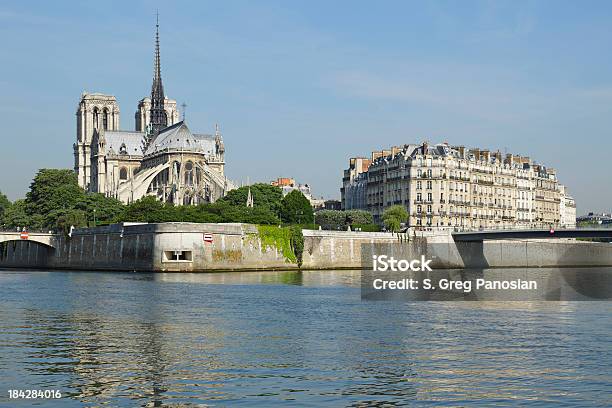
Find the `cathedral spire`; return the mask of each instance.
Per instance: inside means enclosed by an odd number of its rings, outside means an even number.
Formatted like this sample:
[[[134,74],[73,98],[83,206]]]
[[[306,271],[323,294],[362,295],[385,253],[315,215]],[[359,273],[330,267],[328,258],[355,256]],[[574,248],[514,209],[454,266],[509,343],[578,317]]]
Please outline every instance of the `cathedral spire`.
[[[157,13],[156,28],[155,49],[154,73],[151,94],[151,104],[150,117],[151,133],[156,134],[167,126],[167,117],[164,106],[164,93],[161,75],[160,50],[159,33],[159,13]]]

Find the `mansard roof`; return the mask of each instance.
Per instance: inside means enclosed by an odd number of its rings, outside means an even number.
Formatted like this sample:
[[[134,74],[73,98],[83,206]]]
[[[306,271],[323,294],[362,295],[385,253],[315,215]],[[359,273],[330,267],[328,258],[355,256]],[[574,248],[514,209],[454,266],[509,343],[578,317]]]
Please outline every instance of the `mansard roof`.
[[[115,153],[116,154],[121,154],[122,146],[125,146],[125,153],[134,156],[142,156],[142,147],[145,136],[145,132],[129,131],[122,131],[115,130],[111,131],[105,131],[104,136],[106,144],[106,151]]]

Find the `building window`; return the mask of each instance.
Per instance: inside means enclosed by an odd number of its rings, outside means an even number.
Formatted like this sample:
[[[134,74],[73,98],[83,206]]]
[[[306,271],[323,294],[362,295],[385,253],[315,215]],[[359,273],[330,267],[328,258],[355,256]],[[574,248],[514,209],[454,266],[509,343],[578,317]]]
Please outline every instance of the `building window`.
[[[429,169],[427,171],[427,175],[430,179],[432,176],[432,171],[433,170]]]
[[[431,190],[432,188],[432,183],[431,181],[427,181],[427,189]]]
[[[428,193],[427,195],[427,199],[428,201],[432,201],[433,200],[432,197],[432,193]]]
[[[417,193],[417,201],[422,201],[422,195],[421,193]]]
[[[93,110],[93,125],[95,129],[98,129],[99,125],[99,112],[97,107],[96,106]]]
[[[190,186],[193,185],[193,163],[189,160],[185,165],[185,184]]]
[[[104,130],[108,130],[108,110],[106,109],[104,109],[103,114],[103,128]]]
[[[432,210],[432,206],[430,205],[428,205],[427,208],[427,213],[431,214]]]
[[[417,181],[417,186],[416,188],[420,190],[421,188],[422,190],[422,183],[421,181]]]
[[[421,205],[417,205],[417,213],[421,213],[422,211],[422,207]]]
[[[119,179],[122,180],[127,180],[128,178],[128,173],[127,168],[123,167],[120,170],[119,175]]]

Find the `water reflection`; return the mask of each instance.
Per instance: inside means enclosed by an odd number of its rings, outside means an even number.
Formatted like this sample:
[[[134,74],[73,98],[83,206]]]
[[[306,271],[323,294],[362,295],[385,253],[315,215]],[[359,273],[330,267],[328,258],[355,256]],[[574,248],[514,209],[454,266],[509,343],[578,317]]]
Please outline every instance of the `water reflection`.
[[[65,272],[0,272],[0,388],[35,388],[60,389],[66,397],[57,406],[124,406],[269,405],[385,406],[416,403],[462,405],[527,404],[605,405],[612,381],[610,302],[362,302],[359,297],[360,275],[352,271],[316,271],[201,274],[148,274]]]

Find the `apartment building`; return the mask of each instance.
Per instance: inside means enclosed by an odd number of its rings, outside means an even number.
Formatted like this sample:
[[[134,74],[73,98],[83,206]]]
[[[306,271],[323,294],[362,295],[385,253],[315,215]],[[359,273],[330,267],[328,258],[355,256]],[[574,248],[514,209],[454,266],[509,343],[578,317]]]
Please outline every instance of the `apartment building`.
[[[433,145],[426,142],[419,145],[408,144],[381,151],[373,152],[370,159],[362,158],[350,158],[348,169],[344,171],[342,191],[342,209],[356,208],[371,211],[376,222],[381,222],[384,209],[397,204],[405,206],[409,214],[409,226],[426,228],[463,229],[468,230],[543,227],[555,227],[561,225],[561,195],[555,170],[533,162],[527,157],[475,148],[469,149],[444,143]]]

